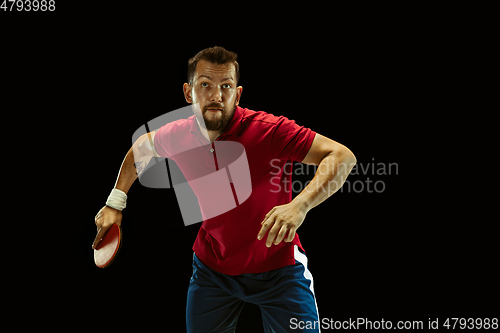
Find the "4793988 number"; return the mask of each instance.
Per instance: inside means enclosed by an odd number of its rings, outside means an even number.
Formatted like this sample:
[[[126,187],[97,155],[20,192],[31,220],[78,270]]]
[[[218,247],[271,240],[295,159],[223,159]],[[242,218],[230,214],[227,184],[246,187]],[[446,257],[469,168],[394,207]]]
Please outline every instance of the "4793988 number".
[[[55,11],[56,8],[55,4],[55,0],[3,0],[0,9],[4,11],[14,11],[12,10],[21,11]]]
[[[453,329],[457,328],[464,329],[498,329],[499,325],[498,318],[491,318],[493,319],[487,318],[447,318],[443,325],[445,327],[448,329]]]

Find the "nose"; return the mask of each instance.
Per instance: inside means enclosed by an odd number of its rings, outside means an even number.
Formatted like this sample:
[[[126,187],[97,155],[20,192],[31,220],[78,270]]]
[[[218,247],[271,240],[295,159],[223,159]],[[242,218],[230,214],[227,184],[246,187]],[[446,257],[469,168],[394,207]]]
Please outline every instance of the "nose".
[[[216,87],[212,93],[210,100],[211,102],[215,102],[219,103],[222,102],[222,92],[220,88],[218,87]]]

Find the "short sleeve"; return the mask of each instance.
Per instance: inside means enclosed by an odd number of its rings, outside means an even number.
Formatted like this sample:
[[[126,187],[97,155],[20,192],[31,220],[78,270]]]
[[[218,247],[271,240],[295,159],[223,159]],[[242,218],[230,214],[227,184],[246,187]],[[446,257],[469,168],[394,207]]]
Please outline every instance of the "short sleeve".
[[[172,128],[172,123],[168,123],[160,128],[160,129],[156,131],[154,138],[154,147],[155,151],[159,156],[167,158],[171,155],[170,143],[170,139]]]
[[[290,160],[300,162],[305,158],[313,142],[316,133],[310,129],[296,124],[296,122],[285,117],[280,117],[272,138],[272,153],[274,158],[285,160]]]

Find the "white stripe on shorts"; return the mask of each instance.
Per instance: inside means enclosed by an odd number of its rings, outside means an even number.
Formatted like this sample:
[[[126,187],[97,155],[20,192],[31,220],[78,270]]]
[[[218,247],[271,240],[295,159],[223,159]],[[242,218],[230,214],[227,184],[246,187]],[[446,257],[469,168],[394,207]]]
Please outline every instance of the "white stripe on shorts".
[[[306,255],[300,252],[297,245],[294,245],[294,258],[303,265],[305,269],[304,272],[304,277],[309,280],[311,281],[310,285],[309,289],[310,289],[313,295],[315,303],[316,311],[319,321],[319,313],[315,296],[313,285],[313,279],[312,275],[308,269],[307,262],[308,264],[308,259]]]

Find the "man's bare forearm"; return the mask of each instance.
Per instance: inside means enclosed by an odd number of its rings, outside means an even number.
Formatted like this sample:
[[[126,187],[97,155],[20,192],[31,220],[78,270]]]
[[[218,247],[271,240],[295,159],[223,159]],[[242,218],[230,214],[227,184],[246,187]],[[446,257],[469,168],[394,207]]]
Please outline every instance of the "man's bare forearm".
[[[115,188],[127,193],[135,180],[138,176],[136,172],[134,156],[133,152],[133,148],[130,148],[123,161],[115,184]]]
[[[118,177],[115,184],[115,188],[127,193],[134,182],[143,172],[150,161],[154,154],[149,135],[147,134],[140,137],[129,150],[124,159],[121,166]]]
[[[329,154],[322,159],[320,163],[313,179],[308,185],[293,201],[299,204],[307,211],[313,208],[325,200],[339,190],[347,178],[350,172],[356,163],[356,157],[349,151],[338,154]]]

